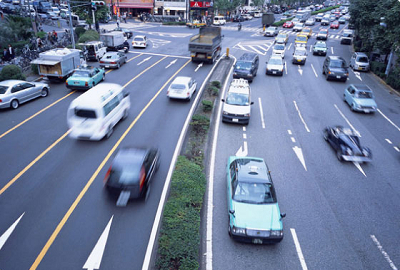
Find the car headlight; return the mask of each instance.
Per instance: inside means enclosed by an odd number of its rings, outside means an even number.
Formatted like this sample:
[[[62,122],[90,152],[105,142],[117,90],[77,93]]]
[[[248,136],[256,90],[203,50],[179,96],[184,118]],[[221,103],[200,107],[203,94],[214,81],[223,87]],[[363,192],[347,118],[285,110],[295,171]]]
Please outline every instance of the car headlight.
[[[349,73],[345,73],[345,74],[348,78],[349,74]]]
[[[227,111],[223,111],[222,114],[224,115],[228,115],[228,112]]]
[[[281,230],[271,230],[270,233],[271,236],[279,237],[283,235],[283,231]]]
[[[349,148],[346,149],[346,154],[348,155],[352,155],[353,153],[351,149]]]
[[[232,231],[233,233],[238,234],[246,235],[246,230],[245,228],[241,228],[233,226]]]
[[[245,117],[250,117],[250,113],[246,113],[248,114],[244,114]]]

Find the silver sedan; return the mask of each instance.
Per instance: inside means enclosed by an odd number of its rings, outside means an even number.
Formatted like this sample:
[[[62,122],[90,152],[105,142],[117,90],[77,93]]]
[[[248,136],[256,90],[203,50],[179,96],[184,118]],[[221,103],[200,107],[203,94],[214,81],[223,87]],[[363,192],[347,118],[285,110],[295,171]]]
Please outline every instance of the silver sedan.
[[[107,52],[100,60],[100,67],[107,68],[120,68],[122,64],[125,64],[127,60],[127,58],[125,54],[121,52]]]
[[[49,93],[50,88],[48,84],[36,82],[30,82],[19,80],[7,80],[0,82],[0,108],[6,108],[11,107],[12,109],[16,109],[20,106],[18,105],[38,97],[46,97]]]

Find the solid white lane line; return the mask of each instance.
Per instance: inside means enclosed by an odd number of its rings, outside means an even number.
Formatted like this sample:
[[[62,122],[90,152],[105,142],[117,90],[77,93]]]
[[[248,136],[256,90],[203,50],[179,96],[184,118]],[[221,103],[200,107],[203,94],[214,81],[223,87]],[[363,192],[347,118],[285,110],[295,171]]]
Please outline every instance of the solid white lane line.
[[[312,51],[312,44],[310,47],[310,54]]]
[[[291,130],[287,130],[289,135],[293,134],[292,133]]]
[[[293,239],[296,249],[301,265],[301,266],[303,270],[307,270],[308,269],[302,252],[299,241],[298,240],[296,232],[294,228],[290,228],[292,235]]]
[[[19,222],[23,216],[24,216],[25,212],[7,229],[0,238],[0,251],[4,245],[9,237],[12,233]]]
[[[296,101],[293,101],[294,104],[299,116],[301,120],[304,125],[307,132],[311,132],[310,131],[302,116],[300,111],[297,105]]]
[[[292,43],[290,43],[288,49],[288,51],[291,47]]]
[[[243,139],[247,139],[247,135],[245,134],[243,134]]]
[[[334,54],[333,47],[332,45],[331,48],[332,56]]]
[[[400,130],[400,128],[394,123],[384,114],[379,110],[381,109],[377,109],[377,110],[388,122],[389,120],[389,124],[390,122],[399,132]]]
[[[361,166],[358,162],[353,162],[353,163],[356,167],[357,168],[359,169],[362,174],[366,177],[367,177]]]
[[[294,137],[291,137],[292,142],[295,143],[296,141]]]
[[[284,66],[286,75],[288,74],[287,69],[286,60],[284,64],[286,65]]]
[[[94,269],[99,269],[107,241],[113,218],[113,216],[112,216],[96,244],[89,256],[83,267],[83,269],[93,270]]]
[[[361,137],[361,135],[354,127],[350,122],[341,111],[335,103],[334,105],[335,107],[339,113],[345,120],[347,123],[356,134],[360,137]]]
[[[259,103],[260,113],[261,118],[262,128],[265,129],[265,123],[263,114],[263,110],[260,96],[258,99]]]
[[[312,69],[316,77],[318,77],[318,76],[315,69],[314,68],[312,64],[311,65]]]
[[[385,259],[389,264],[392,269],[393,270],[398,270],[398,269],[390,258],[386,251],[384,250],[382,246],[378,240],[375,236],[376,235],[370,235],[370,236],[372,240],[384,257]]]
[[[388,139],[384,139],[390,144],[392,144],[392,142]]]

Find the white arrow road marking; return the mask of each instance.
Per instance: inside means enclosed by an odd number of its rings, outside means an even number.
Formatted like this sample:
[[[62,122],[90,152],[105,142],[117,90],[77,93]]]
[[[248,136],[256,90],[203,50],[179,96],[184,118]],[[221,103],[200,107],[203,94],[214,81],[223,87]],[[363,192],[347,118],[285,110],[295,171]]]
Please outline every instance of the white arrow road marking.
[[[304,120],[298,107],[296,101],[293,101],[293,102],[298,113],[299,117],[304,125],[307,132],[311,132],[310,131],[305,121]]]
[[[199,68],[203,66],[203,62],[199,64],[195,70],[195,72],[197,72]]]
[[[361,76],[359,72],[353,71],[353,72],[358,79],[362,81],[362,80]]]
[[[361,166],[358,162],[353,162],[353,163],[361,172],[365,177],[367,177]]]
[[[236,156],[240,156],[243,157],[247,156],[248,152],[247,143],[248,142],[244,141],[244,147],[241,146],[237,152],[236,151]]]
[[[109,233],[111,225],[113,218],[113,216],[112,216],[105,229],[101,235],[95,246],[92,251],[83,267],[83,269],[93,270],[95,269],[99,269],[102,258],[105,248]]]
[[[345,120],[354,132],[360,137],[361,137],[361,135],[354,127],[344,115],[340,110],[336,104],[334,104],[335,108],[337,109],[339,113]]]
[[[25,213],[25,211],[12,225],[8,228],[0,238],[0,250],[1,250],[7,240],[12,233],[15,228]]]
[[[263,114],[263,110],[260,96],[258,99],[259,103],[260,112],[262,125],[262,128],[265,129],[265,123]]]
[[[300,161],[302,164],[305,170],[307,171],[307,170],[303,154],[301,148],[300,148],[296,146],[292,148]]]
[[[300,244],[298,240],[296,232],[294,228],[290,228],[292,235],[294,243],[295,243],[296,251],[298,255],[301,265],[301,266],[303,270],[307,270],[308,269],[302,252]]]
[[[318,77],[318,76],[312,64],[311,65],[311,66],[316,77]]]
[[[153,57],[151,56],[147,58],[138,63],[137,65],[140,65],[145,62],[151,59]]]
[[[176,59],[172,61],[164,68],[167,68],[171,66],[171,65],[176,63],[177,59]]]
[[[301,76],[303,72],[303,70],[301,69],[301,65],[298,65],[298,71],[300,74]]]

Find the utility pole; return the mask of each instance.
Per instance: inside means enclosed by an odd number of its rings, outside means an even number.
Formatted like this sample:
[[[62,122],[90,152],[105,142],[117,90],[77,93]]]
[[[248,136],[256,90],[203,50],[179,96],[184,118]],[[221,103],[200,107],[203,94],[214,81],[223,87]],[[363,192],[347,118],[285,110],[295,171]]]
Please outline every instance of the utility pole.
[[[72,14],[70,6],[70,0],[67,0],[68,6],[69,17],[70,27],[71,39],[73,47],[74,50],[76,48],[75,45],[74,33],[72,21]]]
[[[32,15],[31,10],[30,2],[29,0],[27,1],[28,3],[29,14],[32,25],[33,31],[34,29],[35,37],[37,34],[37,29],[35,21],[32,19]]]

